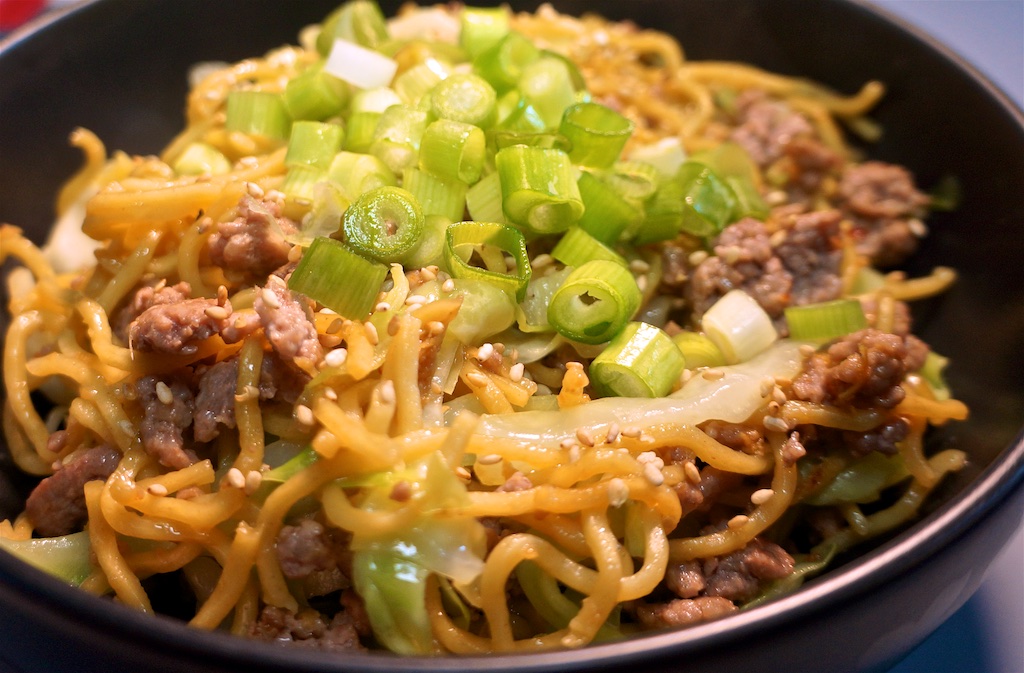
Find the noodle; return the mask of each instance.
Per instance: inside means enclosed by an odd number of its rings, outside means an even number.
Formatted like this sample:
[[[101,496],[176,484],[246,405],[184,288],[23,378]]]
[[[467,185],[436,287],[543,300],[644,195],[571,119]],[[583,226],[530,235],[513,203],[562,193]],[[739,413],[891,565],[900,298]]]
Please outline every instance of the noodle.
[[[296,83],[330,68],[310,42],[237,63],[205,65],[187,100],[186,126],[157,157],[128,157],[81,128],[70,137],[85,161],[58,196],[62,224],[44,251],[11,225],[0,225],[1,254],[24,265],[9,276],[12,317],[3,348],[4,429],[11,458],[22,471],[43,478],[16,520],[0,522],[0,542],[75,537],[89,562],[77,581],[86,590],[152,613],[145,578],[181,572],[196,594],[190,626],[268,640],[342,642],[415,654],[521,652],[578,647],[645,629],[684,626],[672,603],[716,598],[731,611],[771,595],[770,582],[793,573],[793,554],[826,557],[913,521],[929,492],[968,458],[955,450],[926,455],[928,428],[967,418],[968,408],[948,392],[924,344],[910,334],[907,301],[940,294],[955,281],[955,271],[943,267],[920,279],[874,269],[887,263],[878,222],[850,194],[847,171],[867,170],[906,180],[902,168],[859,161],[843,130],[877,131],[868,114],[885,91],[876,81],[847,97],[813,82],[735,63],[691,61],[671,36],[594,16],[568,17],[545,5],[535,13],[508,15],[509,25],[575,88],[554,112],[584,100],[633,129],[621,152],[601,167],[574,160],[567,129],[541,119],[548,99],[495,91],[478,170],[499,192],[481,197],[486,181],[430,174],[416,144],[407,163],[382,125],[358,152],[351,137],[326,159],[300,159],[292,142],[245,128],[231,112],[237,94],[264,93],[294,114]],[[495,156],[513,142],[565,159],[573,174],[588,175],[617,200],[622,233],[583,227],[593,195],[577,182],[583,214],[560,229],[561,194],[546,194],[528,219],[516,222]],[[567,328],[552,298],[595,260],[628,277],[609,294],[636,292],[637,304],[620,322],[651,325],[668,349],[643,371],[645,346],[616,347],[617,340]],[[420,9],[405,8],[387,45],[398,71],[384,110],[360,109],[381,126],[393,107],[409,113],[424,135],[437,112],[411,76],[421,65],[438,78],[455,76],[453,45],[397,37],[399,21],[421,21]],[[415,246],[400,254],[357,251],[350,221],[365,194],[390,189],[420,199]],[[444,197],[416,191],[423,175],[453,188],[456,213],[488,212],[516,245],[479,239],[456,245]],[[747,354],[748,341],[710,329],[707,318],[730,289],[750,299],[767,341]],[[864,325],[823,337],[799,337],[785,309],[833,302],[849,307]],[[296,279],[321,242],[374,268],[372,282],[352,267],[314,269],[319,286],[296,287]],[[713,208],[689,211],[682,169],[696,165],[726,207],[720,223],[705,222]],[[66,274],[61,261],[70,220],[96,243],[85,267]],[[894,216],[897,231],[917,237],[928,201],[909,182],[906,209]],[[559,245],[570,224],[592,240],[594,258],[568,262]],[[602,313],[601,277],[575,298],[574,318]],[[386,211],[372,233],[390,244],[413,225]],[[461,9],[449,5],[436,18],[455,30]],[[197,169],[186,160],[195,152],[222,160]],[[549,175],[523,199],[561,187]],[[748,571],[752,552],[770,566],[762,577]],[[306,192],[296,179],[306,168],[318,177]],[[685,336],[703,339],[705,351],[686,350]],[[740,577],[721,593],[719,571]],[[361,313],[343,301],[356,298],[372,307]],[[594,364],[613,355],[612,376]]]

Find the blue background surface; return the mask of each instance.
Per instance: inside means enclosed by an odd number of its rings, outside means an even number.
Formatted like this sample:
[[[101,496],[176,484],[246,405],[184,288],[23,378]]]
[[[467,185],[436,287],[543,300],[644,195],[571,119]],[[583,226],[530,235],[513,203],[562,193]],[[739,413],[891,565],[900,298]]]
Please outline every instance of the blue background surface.
[[[927,640],[889,673],[1024,673],[1024,528],[1023,524],[1001,556],[996,560],[979,592]],[[875,4],[936,38],[968,61],[998,86],[1020,107],[1024,108],[1024,0],[875,0]]]

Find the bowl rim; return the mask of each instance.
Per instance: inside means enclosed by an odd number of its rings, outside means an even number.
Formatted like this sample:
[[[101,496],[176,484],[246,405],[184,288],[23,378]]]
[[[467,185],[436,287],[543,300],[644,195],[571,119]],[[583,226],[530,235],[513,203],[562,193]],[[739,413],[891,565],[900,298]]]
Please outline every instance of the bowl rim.
[[[753,632],[781,627],[807,614],[824,611],[851,596],[867,593],[917,566],[952,543],[1024,489],[1024,423],[1016,436],[965,489],[885,542],[788,595],[751,609],[717,620],[671,630],[638,634],[622,640],[579,649],[526,653],[432,657],[397,655],[388,652],[346,653],[344,657],[313,651],[301,651],[237,637],[223,632],[195,630],[182,621],[161,615],[139,619],[139,612],[72,587],[0,549],[0,580],[25,598],[72,616],[92,631],[119,630],[118,638],[132,638],[144,644],[234,663],[258,662],[264,666],[292,667],[295,671],[538,671],[566,667],[575,670],[592,665],[619,665],[670,653],[680,653],[741,639]],[[999,105],[1024,135],[1024,110],[1015,100],[970,62],[933,35],[869,0],[832,0],[864,11],[909,35],[982,87],[986,95]],[[48,27],[110,0],[83,0],[40,15],[0,39],[0,58]]]

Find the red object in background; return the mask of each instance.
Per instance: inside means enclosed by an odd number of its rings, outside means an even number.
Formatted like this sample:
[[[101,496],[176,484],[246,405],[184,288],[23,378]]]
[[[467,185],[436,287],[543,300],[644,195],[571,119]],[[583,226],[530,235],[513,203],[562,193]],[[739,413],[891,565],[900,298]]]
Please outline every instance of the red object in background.
[[[0,31],[7,31],[12,30],[41,12],[46,3],[46,0],[0,0]]]

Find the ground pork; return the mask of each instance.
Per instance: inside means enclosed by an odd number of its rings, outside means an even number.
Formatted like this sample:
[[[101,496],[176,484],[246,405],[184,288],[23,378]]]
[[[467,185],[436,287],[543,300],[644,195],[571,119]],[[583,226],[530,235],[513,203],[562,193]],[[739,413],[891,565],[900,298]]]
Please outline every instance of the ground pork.
[[[891,409],[904,399],[905,393],[900,384],[907,372],[915,371],[922,366],[928,351],[927,346],[913,335],[901,336],[868,328],[846,336],[822,351],[817,352],[805,360],[802,372],[794,379],[792,388],[795,399],[844,406]]]
[[[755,537],[743,548],[724,556],[706,560],[703,565],[706,585],[704,591],[707,596],[716,596],[741,603],[751,600],[759,593],[762,582],[784,578],[793,572],[794,559],[777,544]]]
[[[287,264],[291,246],[282,235],[298,230],[295,224],[287,218],[281,216],[280,204],[272,200],[259,200],[247,194],[242,197],[238,205],[236,217],[231,221],[217,223],[216,228],[207,241],[207,251],[212,263],[245,279],[253,280],[261,278]]]
[[[288,289],[280,280],[269,283],[257,293],[254,307],[259,317],[267,339],[281,359],[301,365],[307,363],[311,366],[322,360],[324,352],[312,320],[311,309],[306,299]]]
[[[249,635],[255,639],[293,646],[336,652],[345,651],[362,651],[366,649],[360,641],[359,626],[346,609],[342,609],[332,619],[315,610],[307,608],[294,613],[282,608],[267,605],[261,612],[259,618],[251,628]]]
[[[24,511],[33,525],[36,533],[44,537],[54,537],[68,534],[81,530],[87,518],[84,490],[85,483],[95,480],[106,480],[118,465],[121,455],[117,450],[106,445],[99,445],[85,451],[68,463],[60,467],[50,476],[42,480],[29,495]]]
[[[129,338],[129,327],[143,312],[154,306],[181,302],[189,298],[191,294],[191,287],[189,283],[183,281],[169,287],[163,283],[153,286],[145,286],[136,291],[129,302],[114,314],[111,320],[111,326],[114,333],[121,341],[127,343]]]
[[[899,263],[917,248],[918,235],[922,230],[915,227],[915,221],[924,214],[929,198],[916,189],[912,175],[903,167],[878,161],[871,161],[847,166],[843,172],[836,191],[835,204],[852,222],[857,251],[869,258],[874,265],[889,266]]]
[[[178,379],[162,381],[153,376],[140,378],[136,383],[137,398],[143,409],[143,419],[138,427],[144,450],[156,459],[160,464],[172,469],[181,469],[193,463],[196,458],[194,453],[185,449],[184,431],[193,423],[194,399],[191,391],[186,383]]]
[[[230,302],[219,304],[217,299],[193,298],[174,302],[152,305],[136,317],[130,324],[128,330],[128,342],[134,350],[172,354],[191,354],[197,351],[198,343],[219,332],[232,322]]]
[[[672,600],[666,603],[638,605],[635,609],[635,616],[642,625],[649,629],[662,629],[689,625],[718,618],[739,610],[729,599],[718,597],[702,596],[690,599],[681,598]]]

